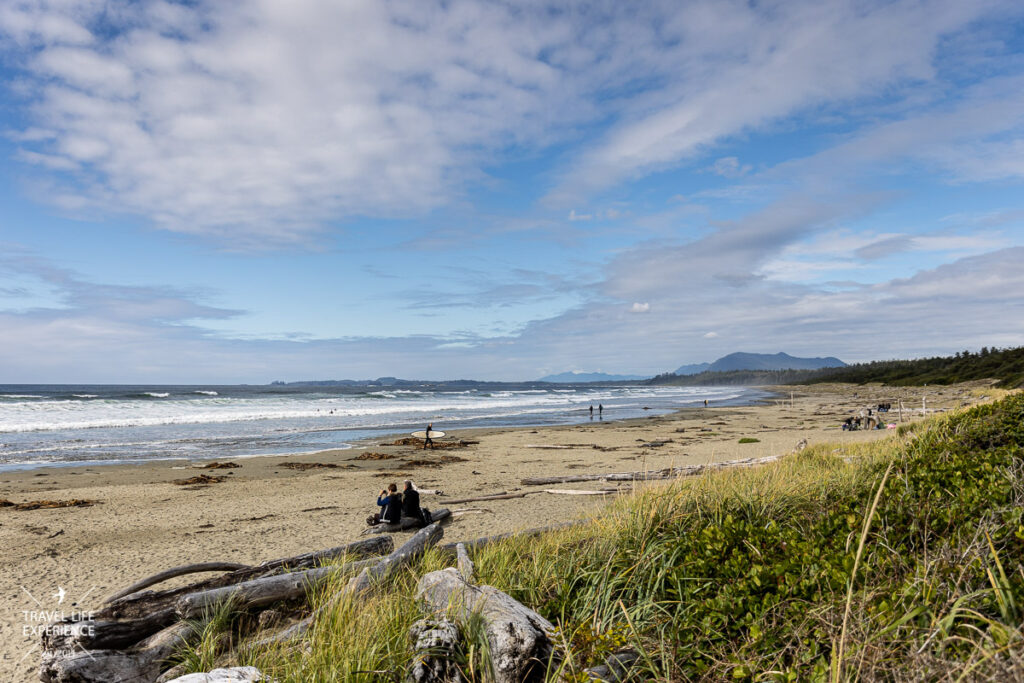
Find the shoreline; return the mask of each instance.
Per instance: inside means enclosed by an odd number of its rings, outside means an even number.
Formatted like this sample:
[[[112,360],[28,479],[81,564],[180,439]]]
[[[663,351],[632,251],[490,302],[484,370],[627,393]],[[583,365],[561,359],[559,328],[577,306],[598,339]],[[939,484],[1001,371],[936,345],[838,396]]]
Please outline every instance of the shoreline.
[[[460,429],[447,438],[478,442],[466,446],[425,451],[408,446],[388,445],[393,439],[376,438],[358,448],[323,450],[313,454],[219,459],[237,465],[229,469],[204,469],[208,461],[155,461],[139,464],[67,467],[0,473],[0,498],[15,501],[83,499],[97,501],[92,506],[26,510],[0,507],[0,542],[5,548],[0,574],[0,680],[34,680],[37,659],[24,653],[39,643],[23,634],[27,609],[59,609],[54,595],[64,588],[75,609],[95,609],[100,598],[158,571],[183,564],[218,560],[249,564],[339,545],[359,538],[378,491],[388,483],[412,479],[420,489],[441,489],[445,495],[422,494],[422,505],[432,509],[448,507],[458,511],[445,526],[445,543],[544,525],[598,512],[610,496],[550,494],[522,483],[524,477],[638,471],[792,452],[801,440],[842,444],[884,438],[891,430],[843,432],[838,428],[843,419],[861,408],[901,395],[918,402],[926,393],[929,406],[940,411],[981,401],[970,392],[986,384],[906,388],[822,385],[777,388],[776,396],[746,406],[687,408],[663,415],[541,427]],[[450,506],[444,501],[500,492],[531,491],[527,497]],[[223,476],[223,481],[205,486],[173,484],[200,474]],[[614,486],[606,481],[558,485],[562,489],[592,490]],[[634,484],[623,484],[617,488],[628,493]],[[779,395],[794,392],[792,403]]]
[[[200,463],[212,460],[243,460],[259,458],[284,458],[312,456],[326,452],[345,451],[371,447],[378,442],[409,437],[409,432],[383,431],[377,435],[342,441],[348,446],[322,449],[302,450],[279,453],[248,453],[213,456],[205,458],[182,456],[161,456],[132,459],[45,461],[30,463],[0,464],[0,479],[9,474],[47,469],[127,467],[161,463]],[[525,424],[491,425],[461,428],[448,427],[461,435],[524,429],[571,427],[589,424],[598,421],[591,417],[587,420],[552,424]],[[744,391],[759,392],[768,396],[753,395],[743,398],[731,398],[720,401],[716,407],[739,407],[759,404],[769,399],[775,390],[771,387],[755,386],[735,387]],[[603,422],[618,422],[670,416],[682,411],[704,409],[698,405],[664,410],[657,408],[655,415],[604,419]],[[454,432],[448,430],[445,438],[449,438]]]

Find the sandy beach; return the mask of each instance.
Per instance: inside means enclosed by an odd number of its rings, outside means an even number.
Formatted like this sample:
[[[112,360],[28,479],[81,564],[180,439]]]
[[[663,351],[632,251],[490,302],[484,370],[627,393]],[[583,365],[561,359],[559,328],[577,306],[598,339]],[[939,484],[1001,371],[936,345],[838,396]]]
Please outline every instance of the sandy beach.
[[[553,523],[597,511],[607,497],[562,495],[539,492],[546,487],[525,487],[521,480],[529,476],[632,471],[789,453],[800,441],[845,443],[887,437],[889,430],[843,432],[838,426],[846,418],[880,402],[904,403],[903,421],[920,420],[923,397],[930,413],[981,401],[977,386],[907,388],[825,385],[778,389],[777,398],[756,406],[692,409],[668,415],[621,421],[606,412],[604,421],[556,427],[451,432],[443,441],[465,440],[469,445],[428,451],[376,441],[358,448],[287,457],[237,458],[230,469],[198,469],[203,463],[165,461],[141,465],[52,468],[0,474],[0,498],[17,503],[41,500],[94,500],[90,506],[22,510],[0,507],[2,603],[0,607],[0,681],[35,680],[39,641],[24,632],[33,623],[26,611],[97,608],[103,597],[157,571],[182,564],[217,560],[252,563],[338,545],[359,538],[378,492],[386,483],[412,479],[419,488],[441,490],[443,495],[423,494],[424,507],[453,509],[455,516],[445,526],[446,542]],[[523,498],[451,505],[445,501],[477,495],[538,490]],[[219,483],[180,485],[173,482],[205,474],[224,477]],[[557,488],[588,490],[609,487],[605,482],[560,484]],[[885,415],[887,421],[899,422],[896,410]],[[304,469],[292,467],[298,462],[315,465]],[[759,442],[739,444],[744,436]]]

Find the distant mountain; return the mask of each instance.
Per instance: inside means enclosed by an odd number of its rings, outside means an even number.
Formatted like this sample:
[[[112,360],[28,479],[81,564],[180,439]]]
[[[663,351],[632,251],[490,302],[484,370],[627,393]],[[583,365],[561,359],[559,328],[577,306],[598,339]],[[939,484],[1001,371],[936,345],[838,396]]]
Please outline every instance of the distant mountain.
[[[694,375],[708,370],[711,364],[706,362],[703,363],[684,365],[675,370],[673,374],[680,375]]]
[[[555,383],[580,383],[614,381],[625,381],[644,380],[649,378],[649,376],[632,375],[616,375],[597,372],[590,373],[573,371],[552,375],[546,376],[536,381]]]
[[[816,369],[828,367],[845,367],[846,363],[834,357],[799,358],[782,352],[775,354],[765,354],[737,352],[723,357],[710,364],[705,370],[712,372],[725,372],[737,370],[779,370],[802,369]]]

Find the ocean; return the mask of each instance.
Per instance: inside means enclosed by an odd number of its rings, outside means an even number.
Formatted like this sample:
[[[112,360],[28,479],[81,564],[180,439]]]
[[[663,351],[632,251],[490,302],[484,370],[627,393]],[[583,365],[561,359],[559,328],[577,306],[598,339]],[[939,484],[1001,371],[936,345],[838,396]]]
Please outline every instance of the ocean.
[[[744,387],[675,387],[508,384],[460,388],[432,384],[392,386],[370,383],[352,386],[268,385],[198,386],[0,385],[0,470],[145,462],[157,459],[199,459],[307,453],[326,449],[349,448],[361,440],[424,429],[428,422],[455,437],[464,428],[536,426],[590,422],[589,405],[594,405],[594,421],[654,415],[703,404],[705,398],[717,406],[749,403],[764,396],[764,392]],[[603,416],[598,415],[598,404],[605,406]]]

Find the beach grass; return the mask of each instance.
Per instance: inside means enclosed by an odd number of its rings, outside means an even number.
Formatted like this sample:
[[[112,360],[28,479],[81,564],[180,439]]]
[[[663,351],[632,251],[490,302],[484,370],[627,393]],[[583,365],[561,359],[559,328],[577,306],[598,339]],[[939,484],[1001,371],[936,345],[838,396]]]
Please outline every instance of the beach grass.
[[[718,472],[639,490],[612,503],[586,524],[531,538],[517,537],[481,548],[474,556],[477,582],[493,585],[541,613],[557,627],[556,639],[565,657],[550,673],[551,680],[587,680],[583,671],[626,645],[640,653],[635,680],[693,681],[1016,680],[1024,675],[1024,394],[1017,392],[991,403],[913,424],[878,442],[812,446],[767,466]],[[412,656],[407,631],[421,615],[414,596],[418,577],[451,562],[433,549],[359,601],[331,599],[346,578],[340,576],[312,599],[324,612],[304,639],[273,647],[242,648],[216,662],[252,664],[279,682],[401,680]],[[468,624],[458,662],[468,681],[489,681],[486,646],[478,625]],[[184,657],[191,671],[210,664],[209,635]]]

